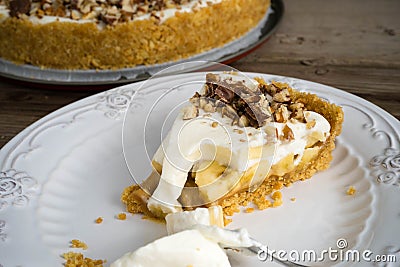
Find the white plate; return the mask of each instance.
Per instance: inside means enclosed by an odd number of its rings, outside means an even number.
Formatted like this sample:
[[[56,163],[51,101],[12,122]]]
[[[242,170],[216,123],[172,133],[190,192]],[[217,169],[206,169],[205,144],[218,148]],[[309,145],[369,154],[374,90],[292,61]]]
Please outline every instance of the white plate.
[[[123,158],[121,137],[123,117],[133,93],[143,83],[136,83],[101,93],[69,105],[43,118],[20,133],[0,151],[0,266],[61,266],[63,261],[59,254],[69,251],[83,252],[85,256],[106,260],[110,263],[123,254],[166,234],[164,225],[129,214],[126,221],[118,220],[114,217],[125,209],[119,200],[122,189],[133,183]],[[236,214],[230,228],[246,227],[253,236],[267,245],[270,249],[292,251],[338,249],[336,241],[345,238],[347,245],[346,249],[371,250],[373,255],[390,254],[397,256],[397,265],[400,261],[400,147],[399,143],[400,123],[383,110],[362,99],[334,88],[312,82],[286,77],[249,73],[250,76],[261,76],[267,80],[285,81],[299,90],[312,92],[344,107],[345,117],[343,132],[338,139],[332,166],[327,170],[304,182],[300,182],[283,190],[284,202],[282,207],[246,214]],[[160,78],[136,99],[134,113],[153,102],[155,96],[176,85],[195,80],[204,80],[205,73],[192,73]],[[268,262],[261,262],[255,257],[241,257],[231,256],[232,266],[267,266]],[[69,249],[71,239],[81,239],[90,247],[86,250]],[[347,195],[346,191],[351,184],[358,190],[354,196]],[[94,220],[100,216],[104,218],[103,224],[95,224]],[[362,261],[357,265],[373,264]],[[161,140],[155,140],[155,147]],[[353,263],[343,262],[347,266]]]

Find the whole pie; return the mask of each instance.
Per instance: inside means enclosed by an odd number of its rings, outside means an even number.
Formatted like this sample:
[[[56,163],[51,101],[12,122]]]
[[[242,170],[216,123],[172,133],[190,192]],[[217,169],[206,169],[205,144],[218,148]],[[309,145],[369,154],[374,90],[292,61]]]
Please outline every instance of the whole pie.
[[[0,57],[19,64],[29,64],[45,68],[68,69],[117,69],[180,60],[219,47],[242,36],[258,25],[265,16],[270,5],[270,0],[0,0]]]
[[[128,212],[143,213],[149,216],[163,218],[168,215],[202,207],[220,206],[225,216],[229,216],[251,203],[261,209],[278,206],[282,203],[280,189],[297,181],[308,179],[318,171],[328,168],[331,161],[335,138],[340,134],[343,120],[343,113],[341,108],[312,94],[296,91],[284,83],[277,82],[267,83],[261,78],[251,79],[235,73],[209,73],[201,91],[194,94],[188,105],[182,108],[171,129],[152,159],[153,172],[142,184],[129,186],[122,194],[122,202],[126,204]]]

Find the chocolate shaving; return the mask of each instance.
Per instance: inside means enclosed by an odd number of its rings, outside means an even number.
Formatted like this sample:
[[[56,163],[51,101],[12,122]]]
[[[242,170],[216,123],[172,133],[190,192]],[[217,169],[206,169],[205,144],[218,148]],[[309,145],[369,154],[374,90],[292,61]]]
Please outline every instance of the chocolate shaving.
[[[234,97],[235,97],[235,93],[229,89],[225,87],[219,86],[215,89],[215,93],[218,97],[219,95],[220,100],[226,103],[231,103]]]
[[[30,11],[31,7],[31,1],[29,0],[11,0],[9,3],[10,12],[10,16],[13,17],[18,17],[21,15],[26,14],[28,15]]]

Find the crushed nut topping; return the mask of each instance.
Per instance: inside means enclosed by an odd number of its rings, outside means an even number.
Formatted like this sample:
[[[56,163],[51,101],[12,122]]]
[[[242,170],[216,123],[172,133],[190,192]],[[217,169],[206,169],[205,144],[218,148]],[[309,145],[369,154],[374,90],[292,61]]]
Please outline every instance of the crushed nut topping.
[[[101,21],[108,25],[114,25],[118,23],[129,22],[140,16],[148,14],[153,19],[160,22],[161,18],[156,14],[166,9],[175,8],[180,9],[182,5],[192,3],[196,4],[202,2],[199,0],[0,0],[0,4],[9,7],[11,17],[23,17],[23,15],[34,16],[41,18],[46,15],[67,18],[74,20],[89,19],[99,22]]]
[[[207,112],[217,112],[221,113],[223,117],[228,117],[232,119],[234,125],[238,125],[241,127],[251,126],[257,128],[274,121],[284,123],[294,119],[305,123],[304,113],[305,108],[303,103],[295,102],[291,99],[289,88],[286,84],[276,83],[266,84],[262,79],[256,79],[259,84],[252,86],[247,85],[245,80],[236,81],[231,78],[221,80],[221,76],[213,74],[206,74],[206,82],[203,95],[196,93],[191,99],[191,103],[197,108],[202,109]],[[292,138],[292,135],[288,131],[287,138]]]

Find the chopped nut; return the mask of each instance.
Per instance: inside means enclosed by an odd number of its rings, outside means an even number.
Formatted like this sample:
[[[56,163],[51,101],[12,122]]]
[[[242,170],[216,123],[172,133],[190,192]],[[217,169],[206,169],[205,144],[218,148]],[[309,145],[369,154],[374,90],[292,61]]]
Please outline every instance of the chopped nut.
[[[214,106],[210,103],[208,103],[204,105],[203,110],[206,112],[215,112],[216,110],[215,106]]]
[[[218,122],[214,122],[210,125],[214,128],[215,128],[219,125]]]
[[[277,93],[274,95],[273,96],[273,100],[277,102],[281,102],[279,103],[290,101],[290,95],[288,89],[283,89],[281,92]]]
[[[95,221],[97,224],[101,224],[103,222],[103,218],[102,217],[98,217]]]
[[[72,10],[71,13],[71,18],[74,20],[78,20],[82,18],[82,14],[77,10]]]
[[[290,105],[289,104],[289,108],[292,112],[293,111],[297,110],[302,109],[304,108],[304,104],[300,102],[295,102],[297,103],[294,103]]]
[[[293,140],[295,139],[292,129],[286,125],[285,125],[283,129],[282,128],[283,139],[289,141]]]
[[[137,10],[137,5],[136,5],[134,0],[121,0],[120,3],[121,6],[123,11],[130,13],[135,13]]]
[[[290,113],[286,106],[282,105],[281,104],[275,114],[275,121],[281,123],[287,122],[290,116]]]
[[[192,105],[185,107],[183,110],[183,120],[189,120],[194,118],[198,116],[199,112],[198,108],[197,108],[193,105]]]
[[[234,108],[230,105],[227,105],[222,108],[222,115],[225,116],[226,116],[232,119],[233,120],[238,120],[238,116]]]
[[[112,25],[119,21],[120,16],[121,18],[121,14],[118,10],[116,6],[112,6],[112,7],[107,8],[103,14],[101,16],[102,21],[107,24]],[[83,12],[86,13],[88,12]]]
[[[98,17],[100,13],[100,11],[97,11],[96,7],[95,10],[83,15],[82,14],[82,19],[88,20],[90,19],[94,19]]]
[[[247,117],[244,115],[242,115],[239,119],[239,126],[243,127],[247,127],[249,125],[249,121]]]
[[[200,108],[204,109],[205,105],[209,104],[208,103],[208,101],[205,97],[201,97],[199,100],[199,104]]]

